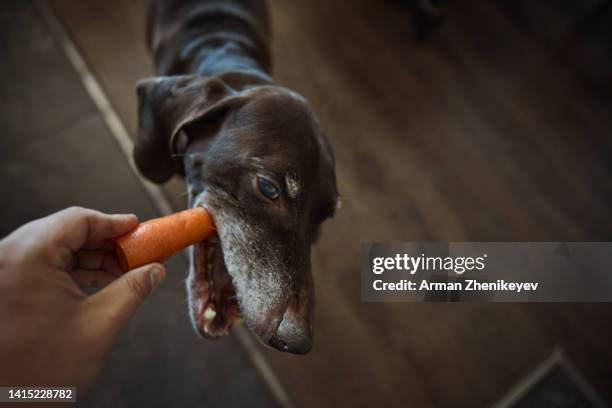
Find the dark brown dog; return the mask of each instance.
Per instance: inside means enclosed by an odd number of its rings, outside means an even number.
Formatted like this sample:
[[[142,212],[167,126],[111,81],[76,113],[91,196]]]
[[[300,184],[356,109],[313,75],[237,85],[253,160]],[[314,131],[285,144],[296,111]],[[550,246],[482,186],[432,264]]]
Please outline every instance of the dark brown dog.
[[[226,334],[240,313],[247,325],[263,342],[283,351],[305,354],[312,346],[312,319],[314,296],[309,250],[317,235],[320,224],[335,212],[337,197],[333,152],[306,100],[292,91],[276,84],[269,75],[270,65],[268,23],[265,2],[254,0],[160,0],[150,2],[148,9],[148,41],[155,58],[157,76],[141,81],[138,86],[139,106],[139,132],[133,156],[142,174],[160,184],[176,173],[185,174],[190,206],[204,205],[211,211],[219,236],[194,246],[187,284],[191,318],[200,335],[215,338]]]

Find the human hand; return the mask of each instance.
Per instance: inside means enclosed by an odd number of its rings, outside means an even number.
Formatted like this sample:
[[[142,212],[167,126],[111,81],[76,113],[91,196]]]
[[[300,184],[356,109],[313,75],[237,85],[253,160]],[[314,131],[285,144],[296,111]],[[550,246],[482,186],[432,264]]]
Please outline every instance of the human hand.
[[[165,268],[159,264],[150,264],[122,274],[110,240],[134,228],[139,223],[135,215],[107,215],[93,210],[73,207],[24,225],[5,238],[0,243],[0,385],[26,386],[47,385],[85,387],[102,367],[106,356],[124,325],[155,286],[165,278]],[[79,288],[89,286],[103,289],[89,296]]]

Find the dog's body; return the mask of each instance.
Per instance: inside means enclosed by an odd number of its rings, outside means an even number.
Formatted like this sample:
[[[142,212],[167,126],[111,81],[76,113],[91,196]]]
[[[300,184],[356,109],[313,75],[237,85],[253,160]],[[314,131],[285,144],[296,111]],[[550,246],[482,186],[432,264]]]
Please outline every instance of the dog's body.
[[[187,284],[192,321],[197,330],[206,337],[225,335],[240,310],[247,325],[264,342],[283,351],[305,353],[312,347],[312,317],[314,294],[310,264],[310,246],[316,238],[320,223],[334,213],[337,199],[333,154],[329,143],[304,98],[288,89],[274,83],[270,75],[269,29],[265,2],[257,0],[158,0],[150,2],[148,12],[148,40],[155,59],[157,76],[139,82],[139,132],[134,153],[135,160],[141,172],[155,182],[163,182],[176,173],[185,174],[190,206],[206,205],[215,220],[219,237],[194,246]]]

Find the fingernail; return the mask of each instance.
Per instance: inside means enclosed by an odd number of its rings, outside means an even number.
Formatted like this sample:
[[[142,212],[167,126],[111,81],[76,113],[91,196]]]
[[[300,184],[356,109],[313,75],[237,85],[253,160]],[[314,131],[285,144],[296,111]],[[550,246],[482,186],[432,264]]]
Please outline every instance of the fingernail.
[[[163,274],[161,268],[157,267],[159,266],[155,266],[153,267],[152,267],[149,273],[150,278],[152,286],[152,288],[154,288],[161,282],[163,278]]]

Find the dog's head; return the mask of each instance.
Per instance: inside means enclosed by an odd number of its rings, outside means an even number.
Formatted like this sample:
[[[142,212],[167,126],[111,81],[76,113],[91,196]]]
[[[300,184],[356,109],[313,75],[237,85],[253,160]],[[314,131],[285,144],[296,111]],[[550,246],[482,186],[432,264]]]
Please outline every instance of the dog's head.
[[[320,224],[334,213],[337,197],[333,154],[329,143],[305,100],[293,92],[264,80],[245,78],[251,86],[244,86],[245,75],[228,75],[211,78],[189,76],[154,78],[139,83],[140,123],[134,156],[141,173],[156,182],[163,182],[177,172],[184,172],[187,181],[190,206],[203,205],[210,211],[219,235],[193,246],[191,254],[191,266],[187,282],[191,318],[200,335],[215,338],[226,334],[234,321],[241,315],[249,328],[265,343],[283,351],[305,354],[312,346],[312,319],[314,296],[310,259],[310,246],[316,239]]]

